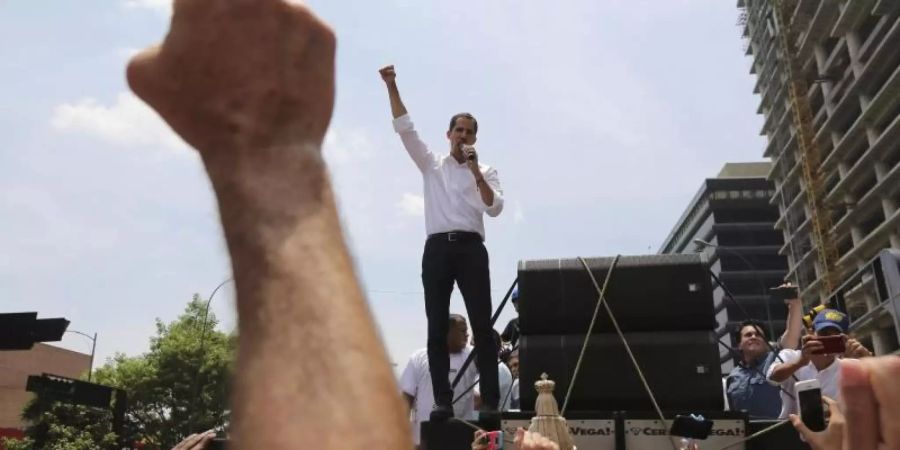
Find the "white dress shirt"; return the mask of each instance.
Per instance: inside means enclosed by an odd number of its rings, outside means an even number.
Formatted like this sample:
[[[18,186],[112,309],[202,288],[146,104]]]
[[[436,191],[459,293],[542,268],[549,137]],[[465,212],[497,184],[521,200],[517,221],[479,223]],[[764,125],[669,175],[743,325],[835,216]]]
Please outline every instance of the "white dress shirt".
[[[499,361],[498,366],[498,370],[499,392],[500,396],[498,410],[503,411],[509,411],[512,398],[511,393],[511,387],[513,383],[512,375],[505,363]],[[474,388],[475,395],[480,397],[480,381]]]
[[[820,371],[816,369],[815,365],[811,362],[797,370],[794,374],[799,381],[818,379],[822,396],[826,396],[836,401],[840,401],[840,369],[841,359],[836,357],[832,364]],[[787,419],[790,414],[799,414],[799,406],[796,400],[786,395],[785,390],[796,397],[794,377],[789,377],[779,385],[784,389],[780,394],[782,401],[782,408],[779,419]],[[801,359],[801,350],[784,349],[778,354],[785,364]],[[775,368],[782,363],[778,360],[769,367],[766,376],[771,381],[771,376]]]
[[[498,216],[503,209],[503,198],[497,171],[492,167],[479,163],[479,168],[489,188],[493,190],[494,198],[491,206],[487,206],[481,198],[474,176],[466,163],[459,164],[450,154],[436,155],[429,150],[416,131],[409,114],[393,119],[394,130],[399,134],[408,153],[423,175],[426,235],[454,231],[463,231],[476,232],[485,237],[483,218],[484,212],[493,217]]]

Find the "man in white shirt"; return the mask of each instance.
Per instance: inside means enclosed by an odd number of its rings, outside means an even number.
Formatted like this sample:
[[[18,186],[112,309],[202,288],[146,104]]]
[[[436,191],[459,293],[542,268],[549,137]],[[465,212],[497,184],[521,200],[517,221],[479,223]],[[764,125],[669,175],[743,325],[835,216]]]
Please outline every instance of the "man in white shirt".
[[[481,417],[486,420],[498,419],[499,388],[495,345],[492,337],[490,284],[488,254],[483,244],[484,233],[483,214],[496,217],[502,211],[503,199],[497,171],[489,166],[480,164],[474,148],[478,126],[474,117],[467,113],[453,115],[446,136],[449,143],[449,154],[433,154],[420,138],[400,97],[393,65],[379,70],[388,90],[394,126],[411,158],[422,174],[424,188],[426,240],[422,261],[422,279],[425,295],[425,306],[428,323],[428,338],[427,351],[434,391],[435,407],[430,417],[434,421],[445,420],[453,416],[451,385],[446,376],[450,368],[445,339],[448,327],[449,304],[454,282],[458,285],[464,299],[475,340],[475,349],[481,373],[480,385],[482,396]]]
[[[432,374],[429,368],[427,349],[423,348],[413,353],[400,378],[400,388],[412,411],[413,433],[415,445],[420,445],[420,426],[423,421],[428,421],[435,402],[433,394]],[[450,372],[444,374],[444,379],[448,380],[455,377],[471,351],[471,347],[467,346],[468,329],[465,317],[453,313],[449,317],[450,326],[444,342],[448,351]],[[478,374],[474,364],[470,364],[460,382],[454,390],[453,397],[463,395],[453,406],[454,413],[458,418],[474,419],[474,392],[470,389],[467,393],[463,394],[466,389],[476,382]]]
[[[784,349],[779,354],[779,360],[770,365],[766,375],[771,382],[780,384],[783,389],[780,393],[782,401],[782,408],[778,419],[787,419],[790,414],[797,414],[800,409],[796,400],[795,382],[816,379],[820,382],[821,395],[839,401],[840,369],[841,361],[839,357],[858,358],[872,354],[855,340],[847,338],[845,334],[849,326],[849,318],[842,312],[832,309],[825,309],[817,314],[812,324],[813,334],[804,336],[801,350]],[[824,345],[816,338],[824,336],[843,336],[846,343],[846,352],[840,355],[824,353]]]
[[[510,353],[507,359],[506,364],[509,369],[513,379],[513,382],[509,392],[500,392],[505,397],[509,397],[509,410],[517,410],[521,409],[520,401],[519,378],[519,353],[517,348]]]
[[[500,402],[498,407],[499,411],[509,411],[511,408],[509,392],[513,383],[513,377],[511,371],[501,359],[498,350],[498,376],[499,384]],[[502,348],[500,334],[494,330],[493,334],[495,345],[498,349]],[[475,390],[476,406],[480,406],[481,402],[481,397],[480,390],[474,385]]]

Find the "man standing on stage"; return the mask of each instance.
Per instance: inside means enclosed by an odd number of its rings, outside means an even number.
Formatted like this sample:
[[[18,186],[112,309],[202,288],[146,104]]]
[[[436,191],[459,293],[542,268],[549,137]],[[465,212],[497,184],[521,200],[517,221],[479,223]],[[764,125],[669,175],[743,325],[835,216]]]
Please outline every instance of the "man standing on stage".
[[[449,323],[449,306],[454,280],[462,293],[474,336],[480,374],[480,390],[482,397],[481,419],[496,420],[499,395],[496,351],[490,320],[492,312],[488,254],[483,244],[484,236],[483,213],[495,217],[500,214],[503,204],[502,192],[496,170],[492,167],[480,164],[474,146],[479,125],[471,114],[461,113],[453,116],[446,134],[449,144],[449,154],[434,154],[429,150],[416,131],[399,94],[394,66],[386,66],[379,71],[388,89],[394,128],[423,177],[427,237],[422,260],[422,274],[428,330],[427,350],[436,405],[430,415],[432,421],[446,420],[453,416],[451,387],[448,379],[449,359],[446,342]]]

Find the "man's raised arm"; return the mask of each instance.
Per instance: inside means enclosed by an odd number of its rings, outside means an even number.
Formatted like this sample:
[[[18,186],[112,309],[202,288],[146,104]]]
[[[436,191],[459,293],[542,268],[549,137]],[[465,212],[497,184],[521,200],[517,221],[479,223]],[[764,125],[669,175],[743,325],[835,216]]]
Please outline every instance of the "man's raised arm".
[[[803,329],[802,310],[802,301],[798,298],[784,300],[788,310],[785,330],[779,341],[780,348],[794,349],[798,349]]]
[[[401,99],[396,82],[396,72],[393,65],[388,65],[378,71],[386,85],[388,91],[392,115],[394,119],[405,115],[408,113],[406,108]]]
[[[239,349],[233,400],[234,448],[275,450],[304,449],[406,449],[412,447],[403,401],[356,278],[342,234],[320,148],[333,109],[335,39],[332,31],[304,7],[277,0],[175,0],[170,31],[162,45],[138,54],[128,66],[128,82],[136,94],[153,107],[188,144],[199,150],[217,198],[236,283],[239,326]]]
[[[408,114],[407,110],[400,97],[396,82],[396,74],[393,64],[382,68],[379,72],[388,89],[390,103],[392,114],[394,119],[393,124],[395,130],[400,136],[404,146],[411,158],[420,170],[424,172],[434,164],[434,155],[428,150],[427,146],[418,135]]]

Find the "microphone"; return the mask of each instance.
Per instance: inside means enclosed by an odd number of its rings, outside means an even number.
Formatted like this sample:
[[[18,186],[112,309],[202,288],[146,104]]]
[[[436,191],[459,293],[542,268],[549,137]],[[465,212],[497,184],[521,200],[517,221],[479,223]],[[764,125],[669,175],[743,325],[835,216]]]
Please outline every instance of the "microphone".
[[[466,155],[466,159],[469,161],[474,161],[475,159],[474,147],[470,145],[465,144],[461,144],[460,148]]]

